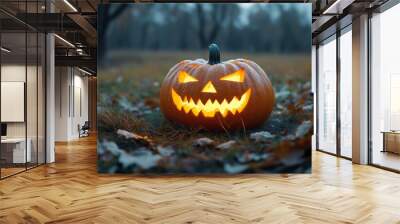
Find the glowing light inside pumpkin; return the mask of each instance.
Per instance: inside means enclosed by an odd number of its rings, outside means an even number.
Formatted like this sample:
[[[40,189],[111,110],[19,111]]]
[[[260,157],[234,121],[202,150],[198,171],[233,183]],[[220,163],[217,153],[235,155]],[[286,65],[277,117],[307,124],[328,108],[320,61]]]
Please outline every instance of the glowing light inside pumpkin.
[[[214,86],[210,80],[204,87],[202,90],[202,92],[207,93],[215,93],[217,92]]]
[[[229,103],[227,99],[224,99],[221,103],[214,99],[214,103],[210,98],[203,103],[199,98],[196,103],[191,97],[182,97],[172,88],[171,93],[174,104],[179,111],[183,110],[187,114],[191,112],[195,117],[199,116],[200,112],[206,117],[213,118],[218,111],[225,118],[230,111],[234,116],[237,113],[241,113],[245,108],[250,98],[251,93],[251,89],[249,89],[238,99],[235,95]]]
[[[245,71],[242,69],[239,70],[233,73],[227,75],[221,78],[220,80],[236,82],[243,82],[244,80],[245,75]]]
[[[190,75],[186,72],[184,71],[180,71],[178,77],[178,82],[181,83],[195,82],[199,81],[197,79]]]

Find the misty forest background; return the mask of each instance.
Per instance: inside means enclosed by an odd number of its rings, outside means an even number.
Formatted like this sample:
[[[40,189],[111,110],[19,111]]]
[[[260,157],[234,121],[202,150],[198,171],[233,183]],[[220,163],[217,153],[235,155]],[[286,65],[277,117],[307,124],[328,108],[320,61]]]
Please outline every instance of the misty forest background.
[[[311,145],[313,106],[313,99],[311,92],[311,4],[274,4],[256,3],[234,4],[187,3],[183,4],[146,3],[144,4],[119,4],[101,5],[99,9],[98,88],[98,171],[104,173],[179,174],[186,173],[262,173],[266,172],[279,173],[302,173],[311,171]],[[263,68],[271,80],[276,96],[276,103],[269,119],[258,128],[250,130],[244,128],[240,130],[216,133],[198,128],[190,128],[178,125],[166,120],[160,110],[159,103],[159,91],[163,80],[169,69],[179,62],[186,59],[208,58],[207,48],[210,43],[217,43],[221,50],[221,60],[244,58],[254,61]]]
[[[309,53],[311,49],[311,26],[311,13],[307,13],[309,7],[299,7],[295,4],[256,4],[246,3],[244,4],[114,4],[108,7],[100,7],[99,11],[101,15],[99,23],[103,24],[100,31],[100,55],[104,56],[108,50],[130,49],[137,50],[158,50],[188,51],[205,50],[210,43],[215,42],[225,51],[257,52],[272,53]]]

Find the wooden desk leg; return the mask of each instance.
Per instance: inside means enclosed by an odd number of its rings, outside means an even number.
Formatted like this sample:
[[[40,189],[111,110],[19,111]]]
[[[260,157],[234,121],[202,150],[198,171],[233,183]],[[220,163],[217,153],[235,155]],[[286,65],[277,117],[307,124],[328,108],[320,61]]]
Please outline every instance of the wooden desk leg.
[[[386,149],[385,151],[386,147],[386,134],[384,133],[382,133],[383,137],[383,148],[381,152],[386,152]]]

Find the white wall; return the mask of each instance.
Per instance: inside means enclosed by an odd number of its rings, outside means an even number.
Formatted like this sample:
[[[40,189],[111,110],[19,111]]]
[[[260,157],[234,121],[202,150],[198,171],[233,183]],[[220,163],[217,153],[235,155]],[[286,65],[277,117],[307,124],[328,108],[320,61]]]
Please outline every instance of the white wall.
[[[74,100],[73,104],[74,106],[72,109],[72,117],[71,124],[72,128],[71,133],[75,138],[79,136],[78,129],[78,124],[82,126],[86,120],[87,122],[88,120],[88,78],[81,75],[83,74],[79,72],[78,75],[76,74],[77,70],[74,70],[75,74],[74,73],[73,92],[74,96],[72,96]]]
[[[69,68],[65,67],[56,67],[55,70],[55,141],[67,141],[69,138],[69,125],[68,120],[69,116],[69,100],[70,100],[68,95],[70,82]]]
[[[56,76],[55,107],[55,123],[56,127],[55,138],[56,141],[67,141],[79,138],[78,125],[83,125],[85,121],[88,121],[88,78],[81,72],[78,69],[70,67],[56,67]]]

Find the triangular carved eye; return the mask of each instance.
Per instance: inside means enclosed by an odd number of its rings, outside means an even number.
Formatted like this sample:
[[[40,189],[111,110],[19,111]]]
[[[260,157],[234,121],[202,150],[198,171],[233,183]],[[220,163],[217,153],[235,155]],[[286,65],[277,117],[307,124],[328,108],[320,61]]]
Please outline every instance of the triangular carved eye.
[[[244,69],[240,69],[233,73],[227,75],[221,78],[220,80],[235,82],[242,82],[244,81],[245,73]]]
[[[178,77],[178,82],[181,83],[197,82],[198,80],[184,71],[180,71]]]

